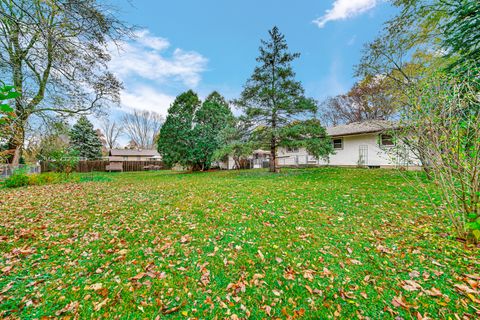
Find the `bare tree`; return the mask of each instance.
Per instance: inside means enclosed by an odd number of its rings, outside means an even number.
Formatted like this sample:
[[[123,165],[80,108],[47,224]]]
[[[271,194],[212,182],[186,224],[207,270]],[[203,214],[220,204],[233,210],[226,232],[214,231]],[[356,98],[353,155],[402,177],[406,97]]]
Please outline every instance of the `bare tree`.
[[[13,84],[20,97],[16,98],[13,106],[16,120],[12,135],[9,139],[8,145],[13,154],[12,163],[17,164],[20,158],[25,138],[26,127],[30,118],[34,116],[86,113],[97,110],[110,103],[118,103],[120,98],[119,92],[122,86],[112,73],[108,71],[107,64],[110,58],[108,53],[109,45],[129,34],[130,30],[111,13],[115,11],[103,1],[93,0],[80,1],[76,0],[0,0],[0,80]]]
[[[100,126],[106,143],[106,147],[109,149],[113,149],[117,147],[118,147],[118,139],[123,132],[123,129],[120,124],[115,121],[108,118],[107,118],[102,121],[102,122]]]
[[[325,123],[329,125],[349,124],[347,123],[358,122],[368,120],[388,120],[396,113],[398,106],[393,98],[393,94],[390,90],[390,82],[387,78],[378,76],[374,77],[369,76],[355,84],[348,93],[328,98],[322,105],[320,116]]]
[[[143,149],[150,149],[154,148],[157,136],[164,121],[164,117],[159,114],[151,111],[134,109],[132,113],[127,113],[123,118],[123,127],[127,135],[131,141],[131,144]]]

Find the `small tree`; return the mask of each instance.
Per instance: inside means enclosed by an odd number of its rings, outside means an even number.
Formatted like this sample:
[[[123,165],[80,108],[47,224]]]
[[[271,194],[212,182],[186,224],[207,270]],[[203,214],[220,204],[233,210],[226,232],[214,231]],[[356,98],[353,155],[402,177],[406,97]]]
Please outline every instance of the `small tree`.
[[[316,101],[305,97],[301,83],[295,80],[295,74],[290,63],[301,55],[297,53],[289,53],[285,38],[275,26],[269,33],[269,40],[261,40],[260,54],[257,60],[259,64],[246,84],[240,98],[236,102],[252,123],[262,128],[263,134],[259,135],[270,150],[270,172],[278,172],[277,157],[277,147],[284,145],[304,145],[315,140],[315,144],[325,146],[314,153],[322,157],[328,157],[332,150],[331,142],[326,135],[322,136],[316,134],[322,130],[319,122],[312,122],[303,125],[301,120],[313,115],[317,110]],[[305,130],[314,130],[300,135],[288,135],[297,131],[290,128],[295,120],[295,128],[301,127]],[[295,139],[302,139],[305,137],[309,138],[303,141]],[[327,150],[327,153],[322,153]]]
[[[242,117],[233,119],[233,121],[221,131],[219,136],[220,146],[215,152],[213,158],[218,161],[226,161],[230,157],[232,157],[234,164],[233,169],[244,169],[248,168],[249,158],[257,147],[255,141],[251,139],[252,135],[249,129],[252,126]]]
[[[78,152],[74,150],[67,148],[61,148],[51,152],[49,156],[49,160],[50,160],[49,164],[55,172],[60,172],[64,173],[68,175],[74,171],[79,161]]]
[[[400,138],[408,141],[410,147],[420,151],[427,158],[431,176],[438,187],[443,201],[439,208],[442,212],[446,213],[452,222],[459,237],[478,242],[480,238],[480,102],[478,76],[477,69],[477,78],[460,78],[442,75],[437,75],[422,82],[411,95],[411,106],[404,108],[401,128],[406,128],[399,132]]]
[[[102,157],[102,143],[95,130],[92,123],[88,120],[86,116],[81,116],[77,122],[70,131],[70,144],[73,150],[77,151],[79,157],[89,160],[97,159]]]

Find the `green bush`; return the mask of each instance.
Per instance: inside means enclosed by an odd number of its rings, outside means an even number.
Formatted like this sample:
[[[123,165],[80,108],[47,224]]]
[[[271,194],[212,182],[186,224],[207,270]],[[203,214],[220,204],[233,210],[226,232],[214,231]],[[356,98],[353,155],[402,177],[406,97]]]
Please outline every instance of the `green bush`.
[[[5,179],[4,183],[5,187],[10,188],[16,188],[26,186],[29,184],[29,178],[27,174],[26,175],[25,170],[16,170],[13,174],[13,175],[6,179]]]
[[[67,175],[73,172],[79,161],[78,152],[74,150],[71,150],[67,148],[56,150],[50,154],[50,164],[54,171],[66,173]]]
[[[8,178],[4,180],[4,186],[8,188],[14,188],[26,186],[31,185],[37,185],[37,186],[50,184],[61,183],[72,181],[78,181],[80,177],[62,173],[58,173],[52,172],[39,174],[35,174],[27,175],[25,170],[21,169],[15,171],[13,175]]]
[[[31,185],[42,185],[59,183],[77,180],[74,176],[63,173],[60,173],[50,172],[48,173],[37,174],[29,175],[28,177],[29,179],[28,184]]]

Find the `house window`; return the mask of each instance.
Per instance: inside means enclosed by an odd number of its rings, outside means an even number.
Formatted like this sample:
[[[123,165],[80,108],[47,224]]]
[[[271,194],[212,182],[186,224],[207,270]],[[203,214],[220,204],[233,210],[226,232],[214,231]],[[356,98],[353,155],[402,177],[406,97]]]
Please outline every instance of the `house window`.
[[[393,135],[385,134],[381,134],[380,137],[381,146],[394,146],[394,140],[392,136]]]
[[[339,139],[334,139],[332,140],[333,146],[334,149],[336,150],[343,149],[343,139],[341,138],[337,138]]]
[[[299,149],[297,148],[291,147],[287,147],[287,152],[290,153],[298,153]]]

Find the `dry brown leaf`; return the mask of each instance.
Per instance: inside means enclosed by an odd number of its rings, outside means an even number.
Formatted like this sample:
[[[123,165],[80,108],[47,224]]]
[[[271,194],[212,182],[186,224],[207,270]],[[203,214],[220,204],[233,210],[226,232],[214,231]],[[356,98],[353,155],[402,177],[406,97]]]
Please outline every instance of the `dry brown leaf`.
[[[266,261],[265,260],[265,258],[263,254],[260,250],[258,250],[258,254],[262,262]]]
[[[392,305],[396,307],[401,307],[407,309],[409,308],[404,297],[400,295],[400,296],[397,297],[397,296],[392,299]]]
[[[86,290],[92,290],[96,291],[102,289],[103,285],[102,283],[96,283],[89,286],[87,286],[83,289]]]
[[[310,294],[313,294],[313,291],[311,287],[307,285],[305,285],[305,287]]]
[[[98,311],[104,306],[108,303],[109,299],[110,298],[107,298],[105,299],[99,303],[94,303],[94,310],[97,311]]]
[[[79,302],[77,301],[73,301],[68,304],[63,308],[55,313],[57,314],[55,315],[59,316],[65,313],[71,312],[72,313],[76,313],[78,309],[79,305]]]
[[[424,290],[424,292],[430,296],[439,297],[439,296],[443,296],[443,295],[437,288],[433,287],[430,289]]]
[[[402,282],[402,287],[404,290],[411,291],[415,291],[420,290],[423,288],[414,280],[405,280],[403,281]]]
[[[295,278],[295,273],[291,267],[287,267],[285,271],[284,272],[284,278],[288,280],[294,280]]]
[[[147,273],[142,272],[133,277],[128,280],[134,281],[137,281],[143,278],[146,274]]]

